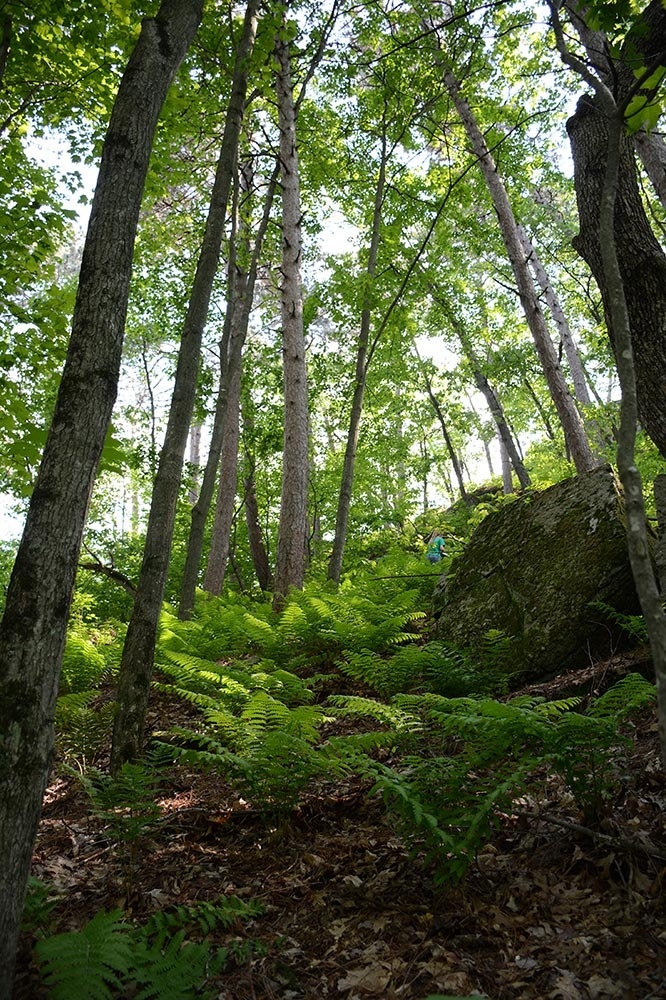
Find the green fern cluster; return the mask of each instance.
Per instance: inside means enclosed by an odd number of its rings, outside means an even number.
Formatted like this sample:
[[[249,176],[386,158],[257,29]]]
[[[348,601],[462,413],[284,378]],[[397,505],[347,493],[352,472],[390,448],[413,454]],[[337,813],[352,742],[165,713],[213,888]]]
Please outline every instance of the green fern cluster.
[[[389,812],[397,817],[402,834],[415,852],[423,852],[438,882],[461,877],[492,830],[499,812],[510,810],[515,797],[541,782],[544,768],[556,771],[566,782],[588,822],[596,821],[603,815],[615,782],[614,753],[624,740],[620,726],[630,715],[654,701],[654,686],[635,673],[623,679],[582,714],[575,711],[581,701],[575,698],[549,702],[523,696],[504,703],[492,699],[444,698],[433,694],[396,696],[392,704],[404,711],[406,720],[402,744],[405,749],[399,768],[368,761],[366,771],[374,780],[374,791],[382,795]]]
[[[222,900],[219,904],[202,903],[189,907],[179,907],[152,916],[144,926],[137,926],[126,919],[120,910],[99,913],[80,931],[61,934],[43,940],[36,944],[35,953],[52,1000],[107,1000],[130,996],[135,1000],[188,1000],[195,997],[212,998],[216,994],[211,981],[226,968],[231,956],[228,948],[213,948],[207,941],[197,942],[190,940],[188,934],[194,929],[207,935],[219,927],[226,927],[260,914],[263,910],[257,903],[243,903],[237,900]]]
[[[600,600],[589,604],[590,609],[596,612],[605,620],[613,623],[618,626],[629,639],[638,644],[648,643],[648,633],[644,617],[638,614],[632,615],[620,613],[611,606]]]
[[[504,639],[495,644],[489,639],[492,651],[487,658],[487,662],[479,666],[469,656],[438,641],[431,642],[424,645],[404,645],[391,655],[382,655],[369,649],[348,653],[345,659],[338,661],[337,665],[342,673],[372,688],[380,697],[387,698],[399,693],[406,693],[418,690],[429,691],[450,697],[484,693],[499,689],[505,682],[505,677],[495,670],[499,655],[498,649],[505,650]]]
[[[84,771],[96,761],[109,740],[116,706],[114,701],[99,705],[99,691],[83,691],[61,695],[56,702],[55,719],[56,751],[65,762],[73,765]]]
[[[67,637],[63,655],[60,684],[61,693],[74,693],[88,691],[98,687],[107,672],[107,663],[105,657],[83,632],[70,630]]]
[[[91,801],[93,815],[103,823],[109,838],[119,846],[123,872],[123,888],[128,895],[133,889],[136,869],[141,851],[148,835],[155,827],[161,816],[161,810],[156,800],[159,787],[158,769],[147,760],[139,762],[125,762],[117,775],[111,776],[93,768],[78,776]]]

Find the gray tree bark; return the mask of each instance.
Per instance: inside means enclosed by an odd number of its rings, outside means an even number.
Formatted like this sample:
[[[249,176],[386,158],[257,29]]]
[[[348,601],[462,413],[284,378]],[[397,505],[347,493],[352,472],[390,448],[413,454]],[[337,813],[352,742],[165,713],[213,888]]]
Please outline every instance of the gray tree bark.
[[[251,557],[260,588],[264,593],[271,590],[273,583],[268,554],[263,539],[259,516],[259,510],[256,492],[256,460],[250,443],[254,434],[254,423],[250,407],[241,406],[244,429],[244,437],[248,443],[244,446],[244,495],[247,531]]]
[[[367,381],[372,312],[368,291],[362,306],[356,358],[354,389],[343,464],[343,469],[337,508],[334,540],[328,568],[328,578],[336,582],[340,580],[352,495],[355,464],[360,432],[364,395]],[[366,275],[369,285],[373,282],[376,273],[377,259],[381,229],[382,207],[385,194],[387,151],[386,133],[382,137],[382,151],[376,186]]]
[[[529,271],[512,208],[507,193],[485,139],[467,102],[462,95],[459,82],[450,70],[444,66],[443,73],[445,85],[457,110],[478,161],[497,214],[503,240],[516,282],[525,318],[533,338],[544,374],[563,429],[569,452],[578,472],[589,471],[599,463],[591,451],[581,416],[567,387]]]
[[[143,558],[134,605],[123,649],[117,688],[117,702],[110,767],[116,772],[125,761],[136,759],[143,750],[144,729],[159,619],[167,576],[184,455],[196,394],[202,336],[208,313],[210,298],[217,269],[244,108],[250,55],[254,44],[259,0],[249,0],[236,56],[231,93],[207,221],[182,334],[169,416],[157,474],[154,484]]]
[[[276,91],[279,119],[279,141],[282,199],[282,261],[281,308],[284,399],[283,464],[281,500],[274,585],[274,603],[277,608],[282,605],[290,588],[301,588],[305,579],[307,535],[307,507],[309,474],[308,453],[309,434],[307,373],[306,369],[301,274],[301,213],[299,167],[296,136],[296,115],[291,77],[290,54],[288,43],[278,36],[276,40],[276,54],[279,67],[276,77]]]
[[[202,0],[164,0],[155,18],[146,19],[119,87],[105,140],[82,261],[68,352],[52,421],[7,594],[5,610],[0,627],[0,945],[0,997],[11,997],[16,945],[35,835],[53,752],[53,717],[66,630],[87,507],[117,391],[136,229],[156,125],[167,91],[201,20]]]
[[[518,231],[525,256],[552,316],[560,338],[569,367],[575,398],[584,405],[589,405],[591,400],[584,371],[579,352],[567,319],[556,292],[531,240],[523,227],[518,224]]]
[[[224,463],[220,465],[230,404],[228,400],[229,384],[236,370],[240,371],[242,353],[247,333],[263,240],[270,221],[270,214],[277,183],[278,171],[276,167],[269,181],[264,206],[263,215],[256,234],[249,270],[247,276],[237,267],[235,250],[231,249],[228,300],[225,329],[220,345],[220,379],[210,445],[200,492],[192,511],[186,559],[180,595],[179,616],[186,619],[193,610],[200,562],[203,549],[205,528],[218,477],[236,479],[236,470],[230,471]],[[219,586],[221,590],[224,571]],[[219,594],[219,589],[210,591]],[[210,588],[204,583],[205,590]]]

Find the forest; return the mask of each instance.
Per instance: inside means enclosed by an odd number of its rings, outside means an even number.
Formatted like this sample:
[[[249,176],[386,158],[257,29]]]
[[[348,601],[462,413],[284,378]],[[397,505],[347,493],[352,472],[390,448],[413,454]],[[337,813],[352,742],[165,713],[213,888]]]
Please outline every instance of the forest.
[[[666,14],[662,1],[594,0],[245,0],[0,0],[0,485],[0,1000],[300,1000],[470,1000],[648,1000],[666,997],[663,883],[666,866],[666,621],[661,580],[666,580],[666,244]]]

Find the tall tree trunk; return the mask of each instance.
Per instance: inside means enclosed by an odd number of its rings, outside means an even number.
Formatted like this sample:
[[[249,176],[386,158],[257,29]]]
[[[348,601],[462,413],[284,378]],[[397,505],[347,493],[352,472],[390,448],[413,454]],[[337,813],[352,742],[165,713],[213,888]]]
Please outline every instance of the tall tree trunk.
[[[233,521],[235,500],[237,491],[238,453],[240,422],[241,368],[240,361],[230,374],[230,382],[228,386],[226,400],[223,442],[221,454],[221,473],[219,481],[211,541],[203,584],[204,590],[213,595],[219,595],[222,591],[230,548],[230,534]]]
[[[512,474],[512,465],[504,442],[498,427],[497,435],[499,440],[501,464],[503,489],[503,493],[506,495],[514,494],[514,490]]]
[[[586,4],[576,0],[569,0],[562,6],[568,13],[588,56],[589,63],[609,90],[619,93],[633,86],[636,79],[631,69],[618,60],[616,50],[612,53],[611,46],[604,32],[589,27],[590,11]],[[633,135],[633,143],[660,202],[666,209],[666,145],[661,134],[641,130]],[[655,4],[650,5],[657,16],[658,23],[660,15]],[[646,32],[643,37],[648,40],[650,32]]]
[[[143,749],[144,728],[159,620],[168,570],[184,454],[196,393],[202,336],[208,313],[211,292],[217,269],[244,108],[249,62],[256,31],[258,0],[249,0],[235,62],[231,93],[207,221],[182,334],[168,423],[153,491],[143,558],[134,605],[122,653],[117,692],[118,707],[115,718],[111,758],[112,771],[117,771],[123,762],[137,758]]]
[[[642,203],[636,172],[632,144],[626,136],[622,136],[614,220],[615,239],[629,316],[640,420],[662,455],[666,458],[666,406],[664,402],[664,385],[666,381],[666,256],[654,235]],[[576,113],[567,123],[574,163],[574,181],[576,189],[580,228],[573,245],[590,266],[601,292],[610,339],[619,366],[616,332],[612,322],[610,289],[605,278],[599,232],[599,207],[607,160],[608,132],[607,118],[595,98],[584,97],[579,101]]]
[[[515,471],[520,484],[523,489],[527,489],[532,483],[528,472],[521,457],[519,449],[504,414],[500,401],[482,370],[477,365],[473,371],[475,382],[479,391],[483,394],[496,426],[498,435]]]
[[[524,228],[519,224],[518,232],[526,259],[541,290],[555,323],[567,360],[576,399],[584,405],[589,405],[591,400],[579,352],[574,340],[570,327],[561,305],[559,298],[539,257],[531,241]]]
[[[496,427],[500,439],[512,464],[522,488],[525,489],[531,485],[531,481],[504,413],[503,408],[484,372],[468,332],[446,299],[437,294],[436,290],[431,287],[431,292],[443,308],[451,325],[457,334],[464,354],[470,364],[475,383],[485,399]]]
[[[281,500],[274,586],[274,601],[276,608],[281,606],[290,588],[302,588],[305,576],[307,535],[308,455],[308,396],[301,277],[301,213],[299,168],[296,135],[296,114],[292,87],[289,45],[279,36],[276,41],[276,54],[279,66],[276,78],[276,91],[279,119],[282,202],[282,263],[281,308],[284,399],[283,467]]]
[[[529,271],[521,243],[516,222],[507,193],[485,139],[467,102],[462,95],[459,82],[448,68],[444,68],[444,83],[459,114],[478,161],[497,214],[503,240],[513,272],[526,321],[531,332],[544,374],[559,417],[573,462],[579,473],[592,470],[598,463],[591,450],[581,416],[567,387]]]
[[[201,0],[164,0],[155,18],[144,20],[137,43],[121,81],[105,140],[82,261],[69,347],[52,421],[7,594],[5,610],[0,627],[0,929],[0,997],[11,997],[16,944],[35,835],[53,752],[53,717],[68,617],[88,503],[117,391],[134,246],[141,202],[156,125],[169,86],[198,27],[202,11]]]
[[[225,317],[225,329],[220,346],[220,379],[209,451],[199,496],[191,512],[191,522],[180,598],[179,617],[187,618],[193,609],[200,562],[203,549],[205,527],[217,480],[228,412],[228,398],[229,382],[240,369],[242,352],[246,339],[263,241],[268,227],[280,166],[276,166],[268,183],[262,216],[255,239],[249,271],[247,277],[236,265],[235,238],[230,251],[227,313]],[[248,190],[251,184],[249,166],[242,172],[241,181],[244,190]],[[220,477],[228,475],[236,482],[236,471],[227,473],[223,464]]]
[[[200,422],[192,425],[190,429],[189,440],[189,463],[191,467],[192,480],[189,492],[189,498],[190,502],[195,503],[197,496],[197,483],[201,462],[201,448],[202,426]]]
[[[429,399],[437,417],[444,440],[446,449],[448,453],[454,472],[459,487],[460,497],[464,502],[468,502],[469,496],[465,488],[461,465],[448,432],[448,428],[438,399],[435,395],[433,390],[432,383],[426,370],[424,369],[423,374]]]
[[[336,582],[340,580],[352,495],[355,464],[359,438],[364,397],[367,379],[371,321],[371,304],[369,288],[363,300],[357,350],[354,387],[337,509],[334,540],[328,568],[328,578]],[[377,260],[381,229],[382,207],[384,199],[386,182],[387,142],[385,132],[382,136],[382,150],[376,186],[366,277],[368,285],[372,284],[376,274]]]
[[[653,240],[652,233],[624,229],[633,209],[635,223],[641,221],[642,205],[633,200],[635,177],[633,157],[627,147],[624,117],[628,103],[639,87],[640,81],[620,92],[608,88],[603,80],[595,79],[584,64],[568,51],[557,7],[550,5],[557,46],[564,61],[578,72],[595,90],[594,98],[581,98],[575,117],[567,123],[572,145],[578,141],[578,151],[590,152],[580,135],[584,133],[593,149],[602,130],[606,140],[606,151],[602,169],[597,161],[587,162],[593,176],[591,189],[586,189],[596,212],[596,221],[588,205],[585,215],[593,256],[598,255],[601,267],[598,283],[603,283],[608,321],[616,357],[622,395],[617,454],[618,470],[624,490],[628,548],[633,576],[644,617],[655,671],[662,764],[666,767],[666,618],[649,546],[641,476],[636,464],[635,443],[642,388],[635,353],[636,331],[632,324],[632,279],[639,280],[634,272],[625,272],[628,251],[638,252],[635,240],[642,238],[648,251]],[[648,7],[635,27],[634,33],[640,52],[649,53],[649,61],[663,66],[666,54],[666,12],[658,0]],[[580,163],[575,164],[575,181],[583,236],[582,196],[588,178],[580,175]],[[663,341],[664,327],[657,333]],[[653,263],[651,254],[645,264]]]
[[[273,583],[268,556],[263,540],[259,516],[259,511],[256,493],[256,481],[255,476],[256,464],[254,455],[247,444],[244,449],[244,493],[247,531],[251,557],[260,588],[264,593],[271,590]],[[254,423],[249,407],[242,407],[245,440],[252,440],[254,432]]]

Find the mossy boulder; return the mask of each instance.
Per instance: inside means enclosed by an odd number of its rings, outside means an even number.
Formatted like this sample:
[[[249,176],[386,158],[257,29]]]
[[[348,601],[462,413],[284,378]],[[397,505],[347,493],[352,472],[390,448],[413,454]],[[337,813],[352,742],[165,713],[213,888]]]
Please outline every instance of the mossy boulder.
[[[640,611],[628,557],[621,486],[609,466],[562,482],[541,492],[521,496],[490,515],[477,528],[463,552],[453,562],[448,574],[438,582],[433,601],[438,637],[463,649],[479,649],[488,630],[498,629],[512,640],[509,669],[523,679],[541,679],[589,662],[590,654],[604,655],[598,640],[604,635],[605,652],[611,652],[607,621],[602,625],[602,614],[590,608],[591,602],[601,602],[624,614]]]

